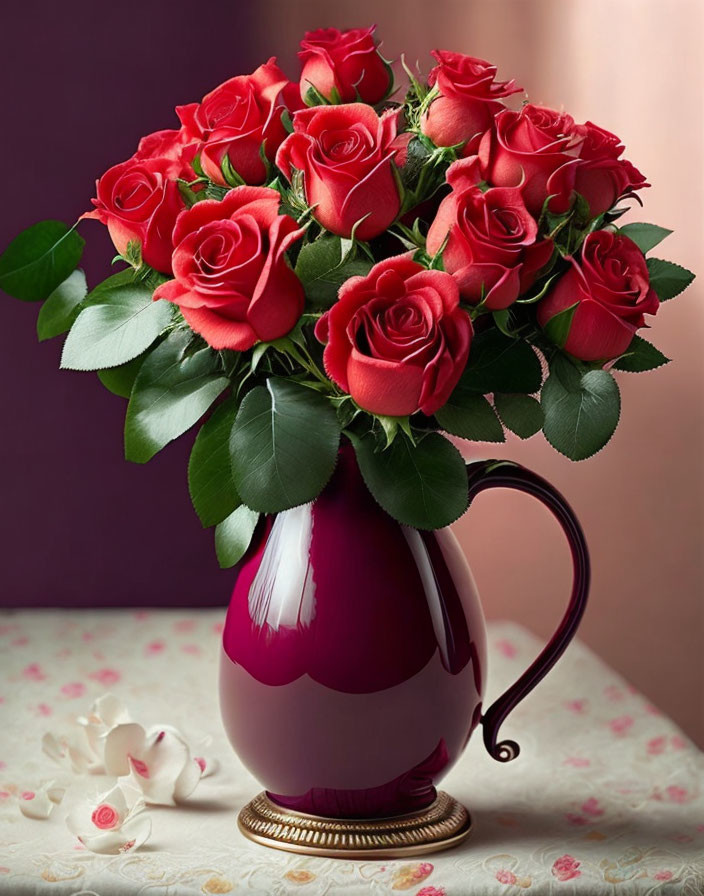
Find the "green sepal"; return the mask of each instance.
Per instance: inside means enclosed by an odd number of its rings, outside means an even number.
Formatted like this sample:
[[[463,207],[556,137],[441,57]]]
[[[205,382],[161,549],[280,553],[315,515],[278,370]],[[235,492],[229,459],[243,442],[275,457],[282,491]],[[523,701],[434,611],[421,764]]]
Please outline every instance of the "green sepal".
[[[573,319],[580,302],[575,302],[574,304],[564,309],[556,314],[546,322],[542,329],[549,340],[558,347],[563,348],[568,339]]]
[[[644,254],[656,246],[672,233],[672,230],[648,223],[639,222],[635,222],[619,227],[619,233],[631,239]]]

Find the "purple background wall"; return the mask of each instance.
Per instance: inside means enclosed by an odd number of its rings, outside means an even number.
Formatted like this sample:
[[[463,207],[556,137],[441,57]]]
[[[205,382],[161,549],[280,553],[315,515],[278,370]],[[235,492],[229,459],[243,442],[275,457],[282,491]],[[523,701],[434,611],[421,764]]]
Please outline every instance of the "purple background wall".
[[[0,353],[0,606],[226,604],[233,574],[218,570],[210,531],[203,531],[190,505],[185,478],[190,439],[168,447],[145,467],[123,461],[122,428],[126,402],[103,389],[96,376],[58,370],[62,338],[38,345],[34,329],[38,306],[0,295],[2,330]],[[89,205],[97,175],[132,153],[141,134],[177,124],[173,106],[195,100],[224,79],[251,70],[262,61],[252,35],[251,3],[219,3],[216,21],[200,18],[193,0],[106,3],[74,0],[68,6],[49,2],[8,3],[0,15],[3,44],[0,65],[3,105],[1,249],[22,229],[43,218],[56,218],[72,223]],[[87,241],[85,263],[90,284],[107,276],[112,250],[101,225],[86,221],[80,229]]]

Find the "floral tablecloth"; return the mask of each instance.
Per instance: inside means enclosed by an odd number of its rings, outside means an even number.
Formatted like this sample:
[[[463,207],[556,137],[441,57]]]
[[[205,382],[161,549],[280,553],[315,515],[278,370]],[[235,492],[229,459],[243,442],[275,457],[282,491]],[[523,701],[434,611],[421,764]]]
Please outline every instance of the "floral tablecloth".
[[[86,896],[228,894],[300,894],[306,896],[408,893],[412,896],[458,896],[502,894],[704,894],[704,757],[674,724],[579,642],[574,644],[541,686],[512,715],[501,734],[517,739],[523,749],[518,760],[503,766],[489,758],[475,735],[461,761],[441,785],[471,808],[475,831],[461,847],[422,860],[358,862],[295,856],[249,843],[236,829],[236,811],[261,788],[241,766],[227,742],[219,719],[216,688],[221,611],[53,612],[0,613],[0,893]],[[149,807],[153,832],[143,847],[121,855],[100,855],[86,850],[64,822],[72,790],[105,790],[112,782],[91,774],[74,777],[67,796],[44,821],[22,814],[21,801],[57,775],[56,767],[40,747],[43,734],[70,724],[107,690],[121,698],[137,721],[175,725],[194,742],[209,742],[208,751],[219,760],[218,772],[201,780],[191,796],[178,807]],[[521,627],[504,623],[490,625],[490,698],[509,684],[537,653],[540,642]]]

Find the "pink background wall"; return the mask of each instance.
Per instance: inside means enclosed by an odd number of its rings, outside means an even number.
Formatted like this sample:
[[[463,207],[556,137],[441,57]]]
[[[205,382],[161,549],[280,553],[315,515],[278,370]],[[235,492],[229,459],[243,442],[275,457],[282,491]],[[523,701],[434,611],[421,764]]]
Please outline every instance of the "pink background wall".
[[[261,25],[268,50],[290,66],[294,61],[290,49],[305,29],[331,24],[343,27],[377,22],[387,58],[400,55],[429,64],[428,50],[441,47],[487,58],[499,65],[501,77],[516,77],[534,101],[567,108],[577,120],[590,119],[621,135],[628,155],[655,185],[643,193],[646,209],[630,214],[628,220],[648,220],[676,230],[662,250],[666,257],[701,273],[699,281],[682,298],[663,306],[654,324],[653,340],[675,363],[648,375],[621,374],[622,420],[614,439],[600,455],[577,465],[563,459],[539,437],[525,443],[513,438],[504,446],[469,446],[468,455],[511,457],[548,477],[570,500],[582,521],[591,547],[594,577],[591,604],[580,632],[583,639],[704,744],[703,644],[704,640],[703,489],[702,345],[704,340],[703,192],[702,73],[703,5],[697,0],[595,0],[580,3],[561,0],[406,0],[380,3],[376,0],[309,0],[260,4]],[[524,496],[500,492],[480,496],[471,512],[454,527],[472,563],[488,616],[517,619],[547,637],[565,603],[569,580],[569,559],[556,525],[542,509]]]

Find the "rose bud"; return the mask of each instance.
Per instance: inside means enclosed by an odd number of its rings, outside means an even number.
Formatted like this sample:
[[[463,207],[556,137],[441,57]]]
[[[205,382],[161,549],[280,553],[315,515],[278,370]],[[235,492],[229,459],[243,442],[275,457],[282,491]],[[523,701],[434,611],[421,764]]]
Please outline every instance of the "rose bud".
[[[422,117],[421,132],[438,146],[453,146],[465,143],[478,134],[484,133],[491,126],[494,116],[505,107],[500,99],[522,91],[513,80],[502,82],[496,80],[497,68],[484,60],[447,51],[435,50],[432,54],[438,64],[429,74],[429,85],[437,88],[438,94]]]
[[[221,185],[227,185],[222,172],[223,159],[227,155],[230,166],[246,184],[256,185],[264,183],[267,177],[267,168],[261,157],[262,143],[267,160],[273,161],[277,150],[287,133],[281,117],[285,109],[292,111],[301,106],[296,86],[289,81],[272,58],[249,75],[235,77],[225,82],[203,98],[202,102],[177,107],[176,111],[190,140],[202,141],[200,160],[204,172],[212,180]]]
[[[140,159],[135,157],[111,168],[96,183],[96,198],[91,201],[97,207],[83,216],[96,219],[107,225],[110,236],[118,252],[125,257],[129,242],[139,242],[143,261],[160,272],[172,273],[171,260],[173,247],[171,236],[177,216],[186,207],[175,180],[183,174],[182,163],[166,158],[150,158]]]
[[[557,315],[576,305],[571,321],[567,337],[562,347],[573,356],[584,361],[606,361],[618,357],[626,351],[637,329],[645,325],[644,314],[656,314],[660,302],[649,282],[649,274],[643,253],[629,237],[604,230],[590,233],[584,241],[579,259],[571,258],[568,270],[537,306],[538,323],[544,328]]]
[[[294,132],[282,143],[275,162],[288,180],[292,182],[294,169],[302,172],[306,200],[313,209],[314,218],[327,230],[344,237],[350,237],[356,224],[355,236],[361,240],[367,240],[384,232],[397,216],[401,206],[401,198],[394,170],[395,144],[398,112],[393,110],[379,116],[370,106],[360,103],[336,106],[321,106],[296,112],[293,119]]]
[[[393,83],[393,74],[389,66],[378,53],[377,45],[373,37],[375,26],[365,29],[353,29],[341,31],[335,28],[321,29],[306,33],[298,55],[303,65],[300,83],[301,98],[312,105],[316,103],[316,92],[331,102],[349,103],[359,101],[373,105],[381,101],[390,93]]]
[[[173,235],[174,244],[173,267],[175,279],[162,284],[155,290],[154,299],[165,299],[177,305],[187,323],[213,348],[243,351],[250,348],[258,341],[270,341],[286,335],[300,318],[304,304],[304,293],[302,285],[288,264],[285,251],[304,234],[291,217],[279,214],[280,195],[274,190],[262,187],[239,187],[230,191],[222,201],[202,200],[178,216]]]
[[[363,408],[371,413],[394,416],[410,415],[419,410],[430,416],[446,403],[466,364],[472,335],[472,325],[468,314],[460,308],[457,282],[446,272],[425,269],[405,254],[378,262],[365,277],[351,277],[340,289],[338,302],[320,318],[315,331],[317,338],[325,344],[324,363],[328,375]]]
[[[585,198],[589,205],[591,216],[595,217],[612,208],[618,199],[626,193],[649,186],[644,176],[628,161],[620,158],[625,148],[617,136],[589,122],[576,126],[576,130],[583,138],[583,143],[579,154],[580,160],[576,167],[574,189]]]
[[[559,211],[568,209],[574,185],[577,157],[583,141],[571,116],[547,108],[528,104],[518,112],[507,109],[499,113],[494,120],[494,127],[483,135],[478,151],[485,179],[495,186],[508,187],[522,185],[525,205],[532,214],[539,214],[547,197],[555,196],[550,210]]]
[[[432,256],[440,250],[445,242],[443,261],[444,269],[454,277],[458,284],[461,296],[468,302],[475,305],[481,302],[490,310],[500,310],[512,304],[533,282],[536,274],[549,260],[552,254],[552,241],[538,240],[538,224],[526,209],[520,188],[490,188],[484,192],[476,185],[480,178],[478,161],[475,157],[457,161],[449,167],[446,178],[453,190],[441,203],[427,236],[427,250]]]

